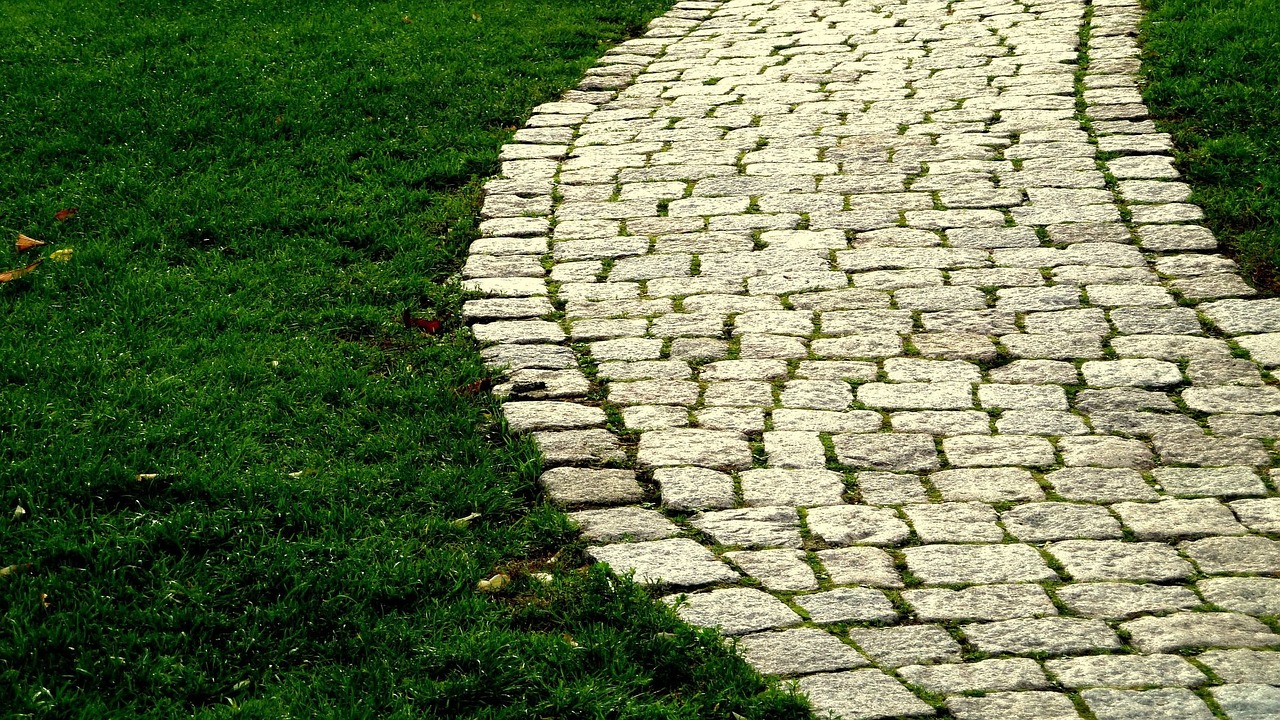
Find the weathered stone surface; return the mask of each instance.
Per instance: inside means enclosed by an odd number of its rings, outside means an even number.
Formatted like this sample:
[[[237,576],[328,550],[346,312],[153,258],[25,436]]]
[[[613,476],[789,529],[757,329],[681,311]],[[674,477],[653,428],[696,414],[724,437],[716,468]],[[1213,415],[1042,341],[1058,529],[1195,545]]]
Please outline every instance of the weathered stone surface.
[[[800,624],[803,619],[774,597],[762,591],[748,588],[730,588],[686,595],[673,595],[662,598],[667,602],[676,606],[677,612],[683,620],[693,625],[716,628],[725,635],[738,635]]]
[[[1168,545],[1154,542],[1126,542],[1103,540],[1067,540],[1046,546],[1046,550],[1060,562],[1073,579],[1078,581],[1131,580],[1167,581],[1188,577],[1193,573],[1193,568]]]
[[[881,718],[902,718],[931,716],[935,714],[933,708],[922,701],[895,680],[878,670],[855,670],[850,672],[808,675],[799,681],[800,690],[807,695],[815,711],[833,713],[838,717],[850,720]]]
[[[1265,495],[1267,491],[1260,478],[1251,467],[1218,467],[1214,468],[1156,468],[1152,475],[1168,494],[1178,497],[1241,497]]]
[[[947,706],[958,720],[1076,720],[1080,717],[1070,699],[1067,695],[1053,692],[1034,691],[1030,692],[1007,692],[993,693],[980,697],[952,697],[947,700]]]
[[[1150,584],[1112,583],[1103,582],[1065,585],[1056,589],[1054,593],[1064,605],[1083,616],[1108,619],[1128,617],[1141,614],[1187,609],[1201,604],[1199,598],[1186,587]]]
[[[690,465],[721,469],[743,469],[751,467],[751,452],[748,443],[736,432],[684,429],[646,432],[641,437],[637,461],[641,466],[652,467]]]
[[[896,619],[897,613],[890,602],[882,592],[866,588],[838,588],[827,592],[797,596],[793,601],[809,615],[811,621],[819,624],[845,622],[887,622]]]
[[[1252,500],[1239,500],[1228,504],[1241,522],[1251,529],[1260,532],[1280,534],[1280,498],[1268,498]]]
[[[1272,633],[1268,627],[1252,617],[1234,613],[1198,613],[1180,612],[1163,617],[1145,617],[1123,623],[1119,626],[1130,634],[1133,645],[1144,653],[1160,653],[1195,647],[1240,648],[1258,648],[1280,645],[1280,637]]]
[[[654,471],[654,479],[659,483],[663,505],[674,510],[689,510],[733,507],[734,501],[734,485],[732,477],[726,474],[704,468],[682,467],[660,468]]]
[[[533,401],[504,403],[503,412],[509,427],[516,432],[528,432],[542,430],[554,430],[601,427],[605,422],[604,412],[599,408],[565,402]]]
[[[801,544],[798,522],[799,518],[795,509],[790,507],[761,507],[757,508],[734,509],[706,512],[696,516],[690,521],[693,526],[713,537],[718,544],[756,548],[780,547],[787,548],[798,548]]]
[[[826,569],[828,575],[833,583],[839,585],[868,585],[874,587],[899,588],[904,585],[894,566],[893,558],[885,551],[872,547],[848,547],[816,551],[816,554]]]
[[[942,628],[935,625],[909,625],[895,627],[862,629],[854,628],[849,631],[849,637],[877,664],[887,669],[911,665],[960,662],[960,645]]]
[[[737,649],[758,672],[767,675],[792,676],[820,672],[828,672],[866,666],[870,663],[855,650],[827,632],[812,628],[796,628],[782,631],[757,633],[741,637],[737,643]]]
[[[679,529],[676,525],[656,511],[635,507],[620,507],[604,509],[579,511],[569,514],[570,519],[581,527],[582,535],[586,540],[596,542],[615,542],[627,540],[642,541],[663,539],[679,533]]]
[[[1239,537],[1215,537],[1181,543],[1178,548],[1194,561],[1201,571],[1207,574],[1236,573],[1280,573],[1280,542],[1257,536]]]
[[[943,450],[951,464],[960,467],[1019,466],[1041,467],[1053,465],[1055,461],[1052,445],[1044,438],[1028,436],[957,436],[943,439]]]
[[[1089,437],[1062,437],[1057,443],[1065,464],[1069,466],[1087,466],[1091,467],[1148,469],[1154,464],[1149,449],[1141,441],[1114,437],[1087,436]]]
[[[945,470],[933,473],[928,478],[945,501],[1020,502],[1044,499],[1043,491],[1028,471],[1017,468],[990,468],[986,469]]]
[[[1141,691],[1133,690],[1095,689],[1082,691],[1081,695],[1089,708],[1099,720],[1211,720],[1214,716],[1204,702],[1189,690],[1182,688],[1172,688]]]
[[[1004,537],[1004,531],[996,524],[997,514],[991,507],[982,503],[966,503],[917,504],[905,507],[904,511],[921,541],[927,543],[952,542],[1000,542]]]
[[[696,586],[736,580],[739,575],[695,541],[682,538],[675,538],[648,542],[630,543],[591,547],[588,551],[589,556],[596,561],[608,564],[619,574],[634,572],[636,581],[647,584],[663,584],[677,586]]]
[[[1167,500],[1157,503],[1118,503],[1114,507],[1122,522],[1140,539],[1155,539],[1192,538],[1213,535],[1243,535],[1246,531],[1226,506],[1213,499]]]
[[[1066,654],[1120,648],[1120,640],[1103,621],[1053,617],[1033,619],[1016,619],[985,624],[965,625],[963,630],[970,643],[982,652],[1017,654],[1041,653]]]
[[[739,566],[745,574],[758,580],[769,590],[780,591],[800,591],[817,589],[818,585],[813,571],[805,561],[805,554],[798,550],[777,549],[776,550],[742,551],[727,552],[724,556]]]
[[[994,659],[962,664],[913,665],[899,668],[899,674],[908,682],[930,692],[951,694],[959,692],[1025,690],[1047,688],[1050,684],[1043,671],[1034,661],[1027,659]]]
[[[806,522],[811,533],[829,545],[895,545],[903,542],[909,537],[909,530],[892,509],[850,505],[835,505],[810,508]]]
[[[1196,659],[1205,665],[1223,680],[1230,683],[1260,683],[1272,685],[1280,685],[1280,652],[1242,649],[1235,650],[1210,650],[1199,655]]]
[[[1280,715],[1280,688],[1262,684],[1240,684],[1215,687],[1210,690],[1217,703],[1231,720],[1269,720]]]
[[[1196,585],[1206,601],[1227,610],[1257,616],[1266,615],[1271,616],[1280,615],[1280,579],[1256,577],[1223,577],[1203,580]]]
[[[929,545],[907,548],[902,551],[909,569],[925,584],[985,584],[1015,582],[1035,582],[1058,579],[1032,546],[1015,544],[999,545]]]
[[[1153,687],[1194,687],[1208,682],[1208,678],[1199,670],[1185,659],[1176,655],[1157,654],[1141,656],[1119,655],[1104,655],[1050,660],[1045,663],[1046,669],[1055,675],[1063,686],[1074,689],[1094,687],[1127,688]]]
[[[620,469],[596,469],[561,467],[548,470],[541,477],[539,482],[553,501],[561,505],[617,505],[641,500],[645,494],[637,481],[633,471]]]
[[[1016,538],[1024,542],[1040,542],[1080,538],[1095,539],[1119,538],[1122,534],[1120,524],[1101,507],[1068,503],[1046,502],[1021,505],[1001,514],[1001,520],[1007,530]]]
[[[1138,472],[1130,469],[1068,468],[1045,474],[1045,478],[1052,484],[1056,492],[1068,500],[1088,502],[1107,503],[1128,500],[1156,500],[1159,496],[1146,482]]]
[[[913,608],[918,619],[926,621],[983,620],[989,621],[1055,615],[1057,611],[1042,587],[1032,584],[995,585],[975,586],[961,590],[935,589],[904,590],[901,597]]]
[[[837,457],[841,463],[858,468],[881,470],[915,472],[932,470],[938,467],[939,461],[932,437],[924,434],[880,434],[849,434],[832,436],[832,441]]]
[[[843,503],[841,496],[844,491],[843,475],[825,470],[785,469],[756,469],[744,471],[740,474],[743,498],[747,505],[756,506],[784,505],[803,506],[839,505]]]

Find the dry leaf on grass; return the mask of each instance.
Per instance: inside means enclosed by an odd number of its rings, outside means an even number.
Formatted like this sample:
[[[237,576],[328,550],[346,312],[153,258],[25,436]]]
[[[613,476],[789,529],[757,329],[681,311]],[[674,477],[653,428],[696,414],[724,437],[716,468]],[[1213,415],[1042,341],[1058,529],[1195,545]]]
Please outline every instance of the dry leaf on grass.
[[[0,283],[6,283],[22,277],[35,270],[43,262],[43,258],[34,262],[22,268],[19,268],[4,272],[0,272]]]
[[[47,244],[46,242],[37,240],[19,232],[15,242],[15,247],[17,252],[22,252],[43,246]]]

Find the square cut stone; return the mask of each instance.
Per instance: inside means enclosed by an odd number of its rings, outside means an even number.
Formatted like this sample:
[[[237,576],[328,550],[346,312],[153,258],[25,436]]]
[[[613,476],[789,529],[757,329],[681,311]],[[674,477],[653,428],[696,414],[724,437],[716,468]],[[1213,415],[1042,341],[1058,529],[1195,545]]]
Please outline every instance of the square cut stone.
[[[939,589],[904,590],[901,597],[915,610],[916,617],[923,621],[946,621],[969,620],[992,621],[1057,615],[1057,611],[1042,587],[1032,584],[974,586],[961,590]]]
[[[561,467],[549,469],[538,480],[554,503],[567,506],[578,505],[617,505],[640,501],[645,494],[636,480],[634,471],[621,469],[597,469]]]
[[[926,545],[907,548],[902,551],[910,571],[926,585],[985,584],[1023,582],[1038,582],[1059,579],[1033,547],[1019,544],[997,544],[993,545]]]
[[[628,429],[637,430],[660,430],[688,426],[688,409],[683,407],[656,405],[640,405],[621,408],[624,423]]]
[[[799,688],[808,698],[815,713],[831,713],[838,717],[850,720],[880,718],[906,718],[931,716],[936,713],[933,708],[919,699],[897,681],[880,671],[868,669],[836,673],[812,674],[800,679]]]
[[[1092,689],[1083,691],[1080,695],[1098,720],[1213,720],[1213,714],[1200,698],[1185,688],[1171,688],[1140,691],[1134,690]]]
[[[544,401],[503,403],[503,413],[510,428],[517,433],[545,430],[557,430],[602,427],[605,423],[605,413],[599,408],[566,402]]]
[[[1155,503],[1118,503],[1113,507],[1122,521],[1141,540],[1165,540],[1177,538],[1193,538],[1217,535],[1243,535],[1248,531],[1236,521],[1230,509],[1215,499],[1177,500],[1170,499]]]
[[[1070,698],[1065,694],[1055,692],[1031,691],[1027,692],[1003,692],[987,694],[981,697],[950,697],[945,703],[957,720],[1078,720],[1079,716]]]
[[[1001,520],[1011,535],[1024,542],[1041,542],[1081,538],[1094,539],[1104,539],[1121,538],[1122,532],[1119,523],[1101,507],[1068,503],[1050,502],[1022,504],[1001,514]]]
[[[1227,610],[1257,616],[1265,615],[1270,616],[1280,615],[1280,579],[1259,577],[1223,577],[1203,580],[1196,585],[1206,601]]]
[[[790,507],[759,507],[706,512],[692,518],[691,525],[711,536],[719,545],[740,546],[746,548],[767,548],[772,547],[797,548],[801,546],[797,511]]]
[[[805,506],[838,505],[843,503],[842,496],[845,490],[843,475],[832,471],[808,469],[780,469],[772,468],[747,470],[740,474],[744,502],[751,506]]]
[[[738,551],[725,553],[725,557],[735,563],[749,576],[758,579],[768,590],[781,591],[799,591],[817,589],[817,582],[813,571],[805,561],[805,555],[801,550],[775,549],[776,550]]]
[[[626,456],[616,436],[606,429],[589,429],[552,432],[534,432],[533,437],[542,454],[544,465],[549,466],[591,464],[600,464],[612,461],[619,462],[626,460]]]
[[[933,693],[983,692],[1048,688],[1050,684],[1041,668],[1032,660],[1021,658],[1007,659],[992,659],[969,663],[941,664],[927,666],[916,665],[899,668],[899,674],[908,682]]]
[[[1045,438],[1028,436],[956,436],[943,439],[943,449],[950,463],[958,467],[1006,466],[1026,466],[1039,467],[1050,466],[1056,463],[1052,446]]]
[[[1257,536],[1239,537],[1214,537],[1181,543],[1179,547],[1205,574],[1240,573],[1262,573],[1273,574],[1280,573],[1280,542]]]
[[[869,383],[859,386],[857,394],[858,400],[868,406],[889,409],[912,409],[943,410],[968,409],[973,407],[972,387],[969,383],[946,382],[927,382],[923,383]]]
[[[1267,491],[1261,479],[1251,467],[1222,467],[1220,468],[1157,468],[1153,472],[1156,481],[1160,483],[1166,492],[1177,497],[1234,497],[1265,496]]]
[[[890,420],[894,431],[901,433],[925,433],[933,435],[957,435],[990,434],[990,420],[988,414],[977,411],[909,411],[891,413]]]
[[[1241,500],[1229,503],[1239,520],[1249,528],[1258,532],[1280,534],[1280,498],[1268,498],[1253,500]]]
[[[1169,581],[1188,577],[1194,572],[1192,567],[1167,544],[1152,542],[1125,542],[1109,540],[1068,540],[1047,545],[1045,549],[1060,562],[1075,581],[1128,580]]]
[[[1119,648],[1121,644],[1115,633],[1101,620],[1051,617],[1035,619],[1016,619],[985,624],[965,625],[963,630],[970,643],[983,652],[1015,654],[1048,653],[1056,655],[1078,653]]]
[[[644,432],[641,436],[637,461],[642,467],[655,467],[683,465],[691,465],[721,469],[744,469],[752,467],[751,451],[747,441],[736,432],[687,429],[673,429],[669,430]]]
[[[935,625],[912,625],[885,628],[851,629],[848,636],[878,665],[887,668],[938,663],[956,663],[960,661],[960,645],[942,628]]]
[[[900,544],[908,539],[909,531],[906,525],[892,509],[870,507],[858,505],[834,505],[813,508],[808,511],[806,521],[810,532],[827,544],[840,546],[857,544],[886,546]]]
[[[897,613],[888,599],[881,591],[867,588],[838,588],[827,592],[796,596],[793,601],[808,614],[811,621],[818,624],[849,622],[891,622],[897,618]]]
[[[730,588],[695,594],[666,596],[663,600],[676,606],[676,613],[691,625],[718,629],[723,634],[732,636],[801,624],[802,618],[776,598],[762,591],[749,588]]]
[[[933,473],[928,478],[946,501],[1017,502],[1041,500],[1044,496],[1043,491],[1028,471],[1018,468],[990,468],[986,469],[968,469],[946,470]]]
[[[1050,660],[1045,663],[1046,668],[1055,675],[1063,686],[1074,689],[1094,687],[1133,688],[1157,686],[1194,687],[1208,682],[1206,676],[1184,658],[1176,655],[1155,654],[1143,656],[1123,655],[1103,655]]]
[[[763,434],[764,447],[768,460],[768,465],[773,468],[810,469],[822,468],[826,465],[825,448],[818,433],[793,431],[768,431]]]
[[[1113,583],[1077,583],[1056,588],[1055,594],[1064,605],[1083,616],[1107,619],[1121,619],[1142,614],[1187,609],[1200,605],[1201,601],[1192,591],[1184,587],[1147,584]]]
[[[878,472],[859,472],[857,476],[857,489],[861,497],[862,502],[873,505],[896,505],[926,503],[930,501],[926,490],[918,477],[914,475]]]
[[[893,558],[886,552],[878,548],[870,547],[847,547],[816,551],[816,555],[823,564],[832,582],[837,585],[866,585],[874,587],[901,588],[903,584],[894,565]]]
[[[1143,653],[1162,653],[1197,647],[1238,648],[1258,648],[1280,645],[1280,637],[1272,633],[1268,627],[1256,619],[1245,615],[1233,613],[1181,612],[1162,617],[1144,617],[1122,623],[1120,627],[1129,633],[1133,645]]]
[[[978,383],[981,378],[980,370],[975,364],[964,361],[930,360],[914,358],[890,358],[884,361],[884,370],[889,380],[900,383],[907,382],[945,382]]]
[[[1004,537],[1004,531],[996,524],[997,516],[993,508],[981,503],[969,502],[963,503],[922,504],[906,506],[903,511],[911,521],[918,537],[924,543],[955,542],[1000,542]]]
[[[857,411],[837,412],[817,410],[791,409],[778,409],[771,412],[774,431],[799,431],[837,433],[872,433],[881,429],[882,419],[879,414],[871,411]]]
[[[633,572],[636,581],[645,584],[660,584],[689,587],[736,580],[739,576],[732,568],[718,560],[711,552],[695,541],[685,538],[673,538],[656,541],[608,545],[588,548],[588,554],[594,561],[609,564],[618,575]]]
[[[814,628],[796,628],[782,631],[757,633],[741,637],[737,643],[737,649],[754,668],[763,675],[793,676],[819,672],[827,672],[867,666],[869,662],[855,650],[827,632]]]
[[[875,470],[915,472],[937,469],[939,462],[933,439],[929,434],[876,433],[872,434],[845,434],[832,436],[832,441],[838,460],[844,465]]]
[[[773,389],[769,383],[761,381],[729,381],[708,384],[704,393],[703,403],[708,406],[753,407],[762,407],[766,408],[774,406]]]
[[[1257,683],[1273,685],[1280,685],[1280,652],[1239,649],[1237,650],[1212,650],[1201,654],[1196,659],[1211,669],[1218,676],[1229,683]]]
[[[1048,473],[1045,477],[1059,495],[1068,500],[1085,502],[1106,503],[1128,500],[1155,500],[1160,497],[1146,482],[1138,472],[1130,469],[1069,468]]]
[[[1055,360],[1016,360],[1004,366],[990,370],[989,375],[992,382],[1007,384],[1048,384],[1071,385],[1079,383],[1079,373],[1071,363]]]
[[[998,408],[1008,410],[1066,410],[1068,406],[1066,397],[1062,387],[1055,385],[1005,384],[985,384],[978,387],[979,398],[984,408]]]
[[[1063,437],[1058,442],[1058,447],[1062,454],[1064,463],[1068,466],[1081,466],[1115,468],[1149,469],[1154,464],[1150,451],[1143,443],[1137,440],[1114,437],[1094,436],[1085,437]]]
[[[1272,720],[1280,715],[1280,688],[1262,684],[1237,684],[1214,687],[1210,690],[1215,700],[1227,716],[1233,720]]]
[[[764,410],[759,408],[717,407],[705,407],[695,412],[696,423],[704,429],[715,430],[728,430],[741,433],[762,431],[765,426]]]
[[[663,505],[673,510],[690,510],[732,507],[735,503],[733,478],[727,474],[703,468],[687,467],[673,467],[654,470],[654,479],[659,484]]]
[[[586,540],[594,542],[615,542],[627,540],[640,541],[658,540],[678,534],[681,530],[676,525],[656,511],[632,506],[624,507],[581,511],[568,514],[571,519],[581,527],[582,535]]]
[[[1162,387],[1176,385],[1182,381],[1182,375],[1177,366],[1172,363],[1165,361],[1142,358],[1143,359],[1126,359],[1111,361],[1088,361],[1083,364],[1082,370],[1086,383],[1094,387],[1119,387],[1123,386],[1146,387]]]
[[[847,383],[837,380],[792,380],[785,385],[781,395],[781,402],[784,407],[836,411],[842,411],[848,408],[853,396]]]

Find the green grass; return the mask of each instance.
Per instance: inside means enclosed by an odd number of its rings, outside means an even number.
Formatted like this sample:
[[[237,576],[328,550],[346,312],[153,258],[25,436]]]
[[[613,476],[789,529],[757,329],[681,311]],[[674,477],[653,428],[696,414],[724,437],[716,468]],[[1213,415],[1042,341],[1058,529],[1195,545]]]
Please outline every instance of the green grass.
[[[1179,164],[1195,189],[1192,200],[1205,208],[1209,224],[1259,287],[1272,291],[1280,290],[1280,132],[1280,10],[1274,0],[1147,0],[1151,12],[1144,26],[1145,65],[1148,82],[1145,97],[1161,128],[1171,132],[1177,144]]]
[[[802,717],[802,702],[767,686],[708,634],[690,631],[634,584],[572,569],[581,555],[568,554],[549,586],[523,577],[573,537],[563,517],[537,498],[537,453],[503,431],[490,398],[457,391],[487,373],[457,318],[461,296],[449,282],[474,234],[480,178],[497,170],[497,148],[535,103],[555,98],[612,42],[638,30],[668,0],[462,0],[346,2],[4,0],[0,13],[0,220],[2,269],[28,262],[7,247],[18,231],[76,253],[0,289],[0,567],[20,566],[0,580],[0,715],[7,717],[356,717],[615,718]],[[424,337],[398,325],[402,309],[446,321],[444,334]],[[475,582],[505,568],[518,578],[500,595],[478,594]],[[58,223],[55,211],[78,206],[78,217]]]

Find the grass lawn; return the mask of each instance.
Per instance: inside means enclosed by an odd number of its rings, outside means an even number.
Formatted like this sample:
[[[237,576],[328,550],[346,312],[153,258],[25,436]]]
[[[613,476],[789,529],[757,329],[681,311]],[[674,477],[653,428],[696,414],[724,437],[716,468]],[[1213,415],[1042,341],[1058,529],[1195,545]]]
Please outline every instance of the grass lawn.
[[[486,373],[457,317],[462,297],[449,283],[474,233],[480,178],[497,170],[497,148],[532,106],[571,86],[608,43],[635,32],[670,0],[424,0],[349,2],[4,0],[0,22],[0,271],[24,264],[35,254],[73,247],[71,262],[49,263],[0,289],[0,569],[0,699],[3,717],[242,717],[727,718],[802,717],[801,701],[771,689],[707,634],[690,631],[636,586],[593,572],[558,571],[551,585],[519,578],[500,595],[479,594],[475,583],[498,569],[537,568],[572,536],[564,518],[537,498],[535,450],[503,433],[491,398],[464,390]],[[442,335],[411,333],[398,320],[403,309],[445,322]],[[10,246],[19,231],[49,244],[20,256]],[[74,206],[78,215],[60,222],[54,213]]]
[[[1275,0],[1146,0],[1151,12],[1144,26],[1145,66],[1149,85],[1144,94],[1161,127],[1171,132],[1178,147],[1179,163],[1195,190],[1192,200],[1202,205],[1220,239],[1261,289],[1280,292],[1280,34],[1280,9]]]

